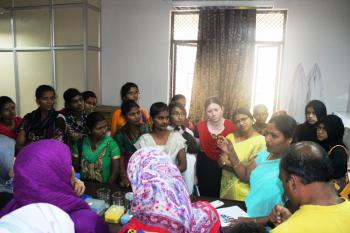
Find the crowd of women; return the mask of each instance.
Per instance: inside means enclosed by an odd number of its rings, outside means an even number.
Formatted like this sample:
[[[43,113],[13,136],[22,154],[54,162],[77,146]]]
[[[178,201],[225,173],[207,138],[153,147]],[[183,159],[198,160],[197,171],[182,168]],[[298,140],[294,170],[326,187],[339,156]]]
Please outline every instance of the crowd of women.
[[[75,232],[109,232],[105,224],[77,195],[84,193],[84,184],[73,175],[79,171],[82,180],[93,180],[132,189],[134,193],[132,208],[135,215],[132,221],[122,232],[132,228],[158,232],[219,232],[220,224],[217,212],[206,202],[190,203],[190,194],[227,199],[245,201],[249,218],[240,218],[239,222],[258,223],[268,226],[270,213],[276,204],[289,205],[284,195],[284,189],[279,177],[280,161],[289,145],[298,141],[313,141],[319,143],[328,153],[335,171],[333,176],[335,188],[341,191],[348,182],[347,173],[347,148],[343,142],[344,126],[341,119],[335,115],[327,115],[326,106],[319,100],[310,101],[305,108],[305,122],[299,125],[284,111],[275,112],[267,123],[269,113],[264,105],[255,106],[252,115],[247,108],[238,108],[231,119],[224,119],[223,114],[224,109],[218,97],[208,98],[203,109],[206,114],[206,119],[194,124],[187,117],[186,108],[186,98],[182,95],[175,95],[169,105],[158,101],[150,107],[149,114],[138,105],[139,87],[133,83],[125,83],[121,89],[121,107],[113,113],[110,133],[108,127],[108,123],[101,112],[95,111],[97,100],[96,95],[90,91],[82,92],[73,88],[66,90],[63,95],[65,106],[61,111],[55,110],[56,92],[51,86],[41,85],[36,90],[35,95],[38,108],[22,118],[16,116],[15,102],[6,96],[0,96],[0,190],[1,194],[0,217],[33,203],[48,203],[61,209],[70,216],[74,224]]]

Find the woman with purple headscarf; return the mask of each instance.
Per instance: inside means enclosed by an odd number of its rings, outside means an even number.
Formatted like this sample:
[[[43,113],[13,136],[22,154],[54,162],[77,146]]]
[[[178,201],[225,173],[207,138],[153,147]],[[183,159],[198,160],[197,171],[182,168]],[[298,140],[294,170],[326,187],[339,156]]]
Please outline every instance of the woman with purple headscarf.
[[[42,140],[33,143],[22,149],[16,158],[14,169],[15,175],[13,181],[14,197],[0,212],[0,217],[23,206],[34,203],[48,203],[60,208],[68,214],[74,223],[76,233],[105,233],[109,232],[108,227],[101,218],[90,209],[87,203],[78,197],[75,193],[73,185],[74,181],[72,177],[71,153],[67,145],[55,140]]]

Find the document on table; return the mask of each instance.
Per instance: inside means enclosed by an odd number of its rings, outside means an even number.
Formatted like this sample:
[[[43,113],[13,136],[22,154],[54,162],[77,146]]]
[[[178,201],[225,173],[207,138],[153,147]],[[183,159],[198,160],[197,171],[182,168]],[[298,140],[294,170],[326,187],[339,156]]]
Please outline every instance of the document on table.
[[[248,217],[247,213],[237,206],[230,206],[232,207],[218,208],[217,211],[220,217],[221,225],[223,227],[224,227],[228,226],[231,219],[236,219],[239,217]]]

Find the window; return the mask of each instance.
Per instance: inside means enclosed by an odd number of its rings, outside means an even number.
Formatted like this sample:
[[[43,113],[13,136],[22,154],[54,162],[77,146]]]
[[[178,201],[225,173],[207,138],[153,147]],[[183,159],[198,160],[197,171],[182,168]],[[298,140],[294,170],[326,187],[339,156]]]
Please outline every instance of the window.
[[[0,95],[8,95],[16,102],[18,114],[23,116],[37,107],[33,97],[36,88],[42,84],[52,85],[56,90],[57,96],[62,97],[64,91],[70,86],[82,90],[92,90],[100,97],[100,0],[91,0],[87,1],[77,0],[14,0],[10,1],[0,0],[0,68],[2,72],[0,80]],[[62,98],[58,98],[56,108],[60,109],[64,104]]]
[[[285,30],[286,15],[286,11],[274,11],[258,10],[256,18],[256,34],[254,74],[251,107],[257,104],[265,104],[271,114],[274,111],[278,103],[277,93],[278,89]],[[188,103],[191,101],[191,93],[195,64],[197,46],[198,24],[199,15],[197,11],[175,11],[172,13],[171,48],[171,78],[172,82],[170,94],[185,94]]]
[[[172,81],[172,88],[171,93],[176,94],[181,94],[185,95],[188,103],[191,101],[191,96],[192,84],[195,66],[197,47],[198,23],[199,16],[198,11],[194,12],[174,12],[172,15],[172,32],[171,51],[172,61],[171,65]],[[187,104],[186,107],[187,112],[189,112],[189,104]]]
[[[286,15],[286,11],[258,11],[256,18],[256,28],[255,61],[254,72],[253,87],[251,103],[251,110],[255,104],[265,104],[267,107],[270,114],[274,112],[278,103],[278,91],[279,79],[282,61],[281,60],[283,48]]]

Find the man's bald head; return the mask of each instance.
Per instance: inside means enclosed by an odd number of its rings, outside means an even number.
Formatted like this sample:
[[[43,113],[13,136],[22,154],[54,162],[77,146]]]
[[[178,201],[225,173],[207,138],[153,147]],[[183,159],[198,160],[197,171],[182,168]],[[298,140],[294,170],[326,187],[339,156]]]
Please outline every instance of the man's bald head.
[[[294,175],[299,176],[304,184],[308,184],[314,182],[328,182],[332,180],[333,169],[329,158],[325,150],[321,146],[314,142],[304,141],[291,145],[286,152],[281,161],[281,169],[283,169],[287,176]]]

